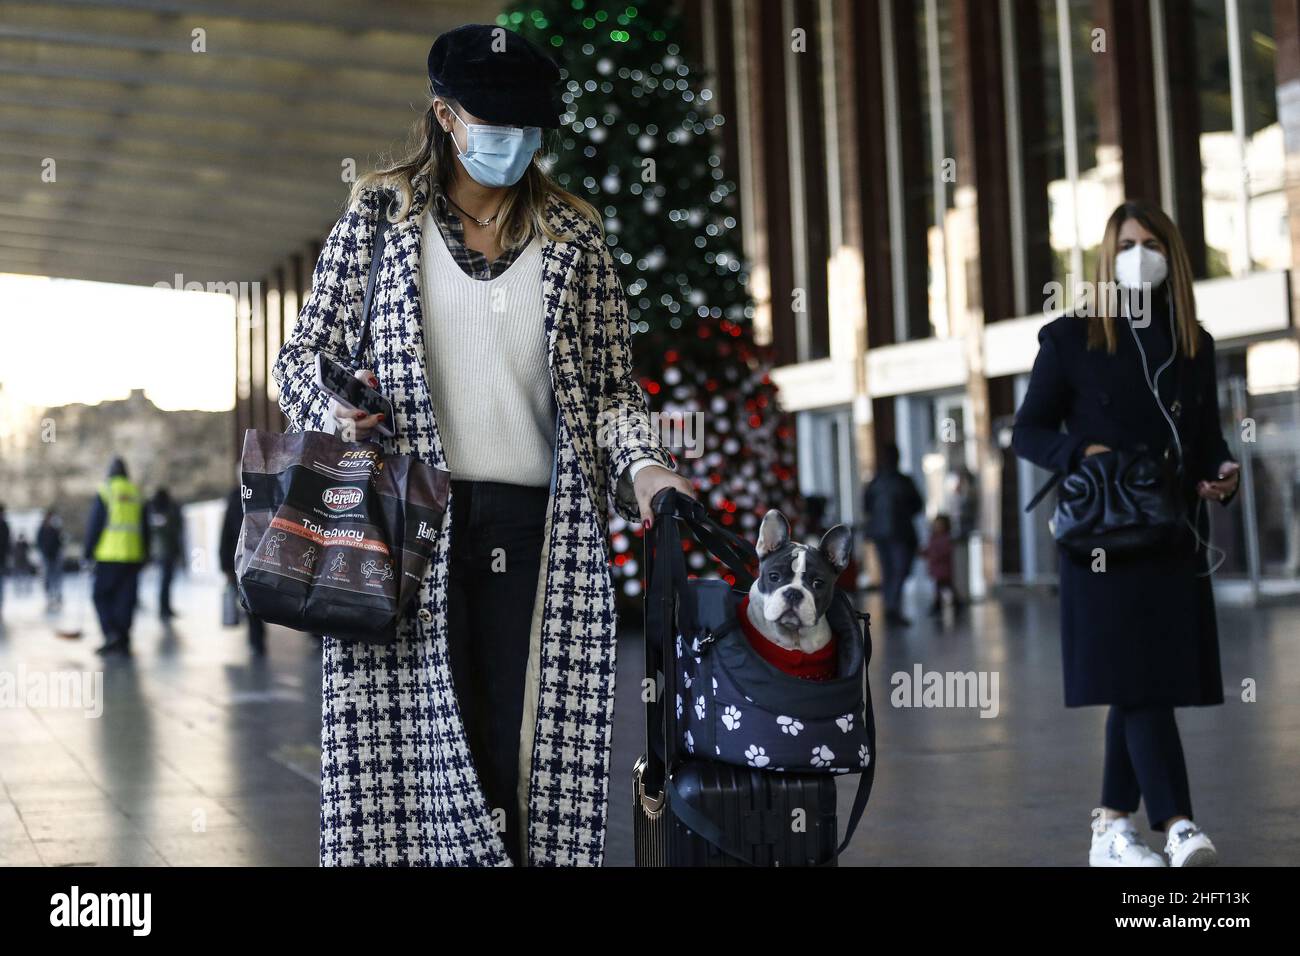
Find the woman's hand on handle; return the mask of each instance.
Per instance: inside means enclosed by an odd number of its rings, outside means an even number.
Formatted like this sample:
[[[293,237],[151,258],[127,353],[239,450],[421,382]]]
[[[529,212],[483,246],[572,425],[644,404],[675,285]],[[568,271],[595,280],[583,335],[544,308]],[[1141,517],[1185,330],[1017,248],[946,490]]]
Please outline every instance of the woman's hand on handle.
[[[658,492],[665,488],[672,488],[692,498],[696,497],[694,487],[688,479],[660,465],[648,465],[638,471],[633,481],[633,486],[642,522],[643,528],[652,527],[653,517],[652,500]]]
[[[1112,451],[1108,446],[1101,444],[1089,444],[1084,451],[1084,457],[1089,457],[1093,455]]]
[[[347,407],[336,400],[331,400],[330,415],[335,427],[335,434],[345,441],[369,441],[373,432],[383,418],[382,414],[367,415],[364,411]],[[372,388],[378,388],[378,379],[372,370],[360,369],[353,376]]]

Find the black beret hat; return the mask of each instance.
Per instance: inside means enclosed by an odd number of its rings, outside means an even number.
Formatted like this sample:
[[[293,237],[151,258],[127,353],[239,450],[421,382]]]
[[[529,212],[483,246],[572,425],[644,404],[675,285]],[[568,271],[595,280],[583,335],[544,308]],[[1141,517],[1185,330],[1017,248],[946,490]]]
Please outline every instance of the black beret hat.
[[[454,99],[472,114],[490,123],[557,128],[562,110],[556,94],[560,74],[555,62],[520,35],[503,27],[468,23],[447,32],[435,39],[428,56],[428,72],[433,94]]]

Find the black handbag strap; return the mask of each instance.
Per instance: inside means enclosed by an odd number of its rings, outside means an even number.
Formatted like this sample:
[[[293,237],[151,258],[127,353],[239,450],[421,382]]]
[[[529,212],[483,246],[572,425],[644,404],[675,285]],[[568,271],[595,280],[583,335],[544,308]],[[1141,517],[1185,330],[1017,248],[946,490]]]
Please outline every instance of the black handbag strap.
[[[703,503],[694,498],[677,492],[673,489],[665,489],[656,496],[659,505],[651,504],[656,515],[674,517],[686,525],[698,542],[726,566],[736,578],[735,587],[748,589],[754,581],[754,572],[757,568],[758,558],[754,545],[712,519]]]
[[[1031,512],[1051,489],[1060,481],[1061,477],[1060,473],[1053,473],[1032,497],[1024,509],[1025,514]]]
[[[390,202],[382,202],[376,221],[366,287],[363,303],[361,333],[352,356],[355,368],[360,368],[363,356],[369,345],[371,325],[372,307],[378,270],[385,248],[387,231],[390,224],[388,214]]]

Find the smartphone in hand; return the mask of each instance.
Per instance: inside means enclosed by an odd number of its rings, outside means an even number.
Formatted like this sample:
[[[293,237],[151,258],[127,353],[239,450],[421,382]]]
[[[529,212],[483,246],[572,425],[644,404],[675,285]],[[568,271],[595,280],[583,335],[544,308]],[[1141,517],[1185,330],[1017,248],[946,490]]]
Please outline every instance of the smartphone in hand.
[[[395,433],[393,428],[394,412],[392,401],[378,391],[364,384],[345,368],[321,353],[316,354],[316,386],[346,407],[362,411],[368,415],[383,414],[384,418],[376,425],[376,430],[387,437],[392,437]]]

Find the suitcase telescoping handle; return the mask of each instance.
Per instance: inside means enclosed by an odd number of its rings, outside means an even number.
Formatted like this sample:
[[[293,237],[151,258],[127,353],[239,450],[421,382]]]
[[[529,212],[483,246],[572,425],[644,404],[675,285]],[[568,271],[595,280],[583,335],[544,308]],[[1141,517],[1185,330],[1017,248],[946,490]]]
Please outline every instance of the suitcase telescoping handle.
[[[654,497],[651,508],[656,518],[651,530],[643,536],[643,567],[645,571],[644,635],[645,677],[651,684],[646,698],[646,764],[641,777],[642,799],[653,799],[660,808],[665,798],[665,782],[673,748],[675,714],[671,703],[675,698],[672,669],[665,664],[671,653],[669,642],[673,640],[676,592],[672,563],[667,558],[682,547],[675,519],[677,492],[667,488]]]
[[[641,779],[645,794],[663,796],[667,770],[675,760],[677,733],[675,702],[677,692],[672,643],[677,632],[692,633],[694,608],[688,604],[678,605],[677,596],[687,586],[679,522],[689,527],[694,537],[729,569],[738,587],[749,588],[758,559],[752,545],[714,520],[700,501],[671,489],[663,489],[651,502],[655,519],[651,531],[643,537],[643,567],[647,570],[644,592],[645,677],[653,683],[647,696],[646,745],[647,762]]]

